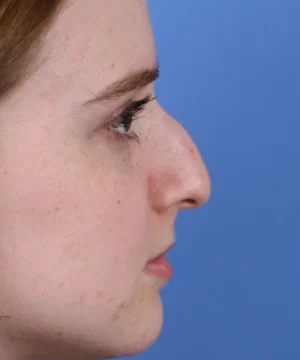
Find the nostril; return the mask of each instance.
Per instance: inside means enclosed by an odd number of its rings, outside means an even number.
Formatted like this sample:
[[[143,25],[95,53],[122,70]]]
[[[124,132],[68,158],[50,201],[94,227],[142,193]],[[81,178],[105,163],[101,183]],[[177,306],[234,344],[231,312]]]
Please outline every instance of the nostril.
[[[186,200],[182,202],[181,210],[182,209],[187,209],[196,208],[198,206],[196,201],[192,199],[186,199]]]
[[[210,197],[211,189],[210,182],[205,183],[206,186],[201,186],[201,190],[200,192],[198,188],[197,190],[199,191],[194,190],[191,197],[187,198],[186,198],[182,201],[181,208],[184,209],[193,209],[205,205],[208,201]]]

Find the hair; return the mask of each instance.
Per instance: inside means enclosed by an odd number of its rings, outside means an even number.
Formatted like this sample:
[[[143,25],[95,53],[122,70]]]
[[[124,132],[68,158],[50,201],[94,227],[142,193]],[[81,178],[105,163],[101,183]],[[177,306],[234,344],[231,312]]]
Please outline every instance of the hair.
[[[0,0],[0,100],[8,96],[16,87],[21,85],[28,77],[32,72],[35,67],[39,52],[43,42],[43,38],[65,1],[66,0]]]

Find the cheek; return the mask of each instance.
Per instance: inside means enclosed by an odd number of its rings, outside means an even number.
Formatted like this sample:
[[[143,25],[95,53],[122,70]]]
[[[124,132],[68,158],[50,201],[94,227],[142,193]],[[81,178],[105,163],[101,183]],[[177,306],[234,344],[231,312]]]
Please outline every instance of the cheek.
[[[0,209],[4,215],[1,219],[1,232],[9,240],[1,252],[11,272],[9,276],[17,280],[21,273],[26,273],[26,280],[22,274],[24,288],[22,292],[28,294],[28,287],[32,286],[34,294],[47,297],[53,303],[57,302],[57,290],[62,294],[59,301],[77,308],[98,303],[100,296],[106,307],[109,302],[112,308],[119,299],[130,302],[135,290],[134,286],[141,275],[148,253],[148,245],[146,236],[147,204],[142,185],[134,181],[134,176],[127,175],[104,163],[96,166],[81,154],[74,153],[65,156],[59,155],[23,158],[20,154],[10,160],[12,165],[7,168],[1,194],[5,208]],[[22,164],[16,171],[15,163]]]

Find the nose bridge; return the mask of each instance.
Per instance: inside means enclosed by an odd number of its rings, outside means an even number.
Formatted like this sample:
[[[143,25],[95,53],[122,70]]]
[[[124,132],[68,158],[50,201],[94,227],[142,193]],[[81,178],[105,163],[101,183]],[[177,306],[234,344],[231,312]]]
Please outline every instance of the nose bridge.
[[[195,144],[184,128],[173,118],[166,114],[167,118],[165,122],[164,135],[163,140],[159,142],[159,149],[157,149],[157,164],[156,171],[152,173],[149,179],[149,188],[154,204],[161,209],[177,205],[181,209],[195,208],[204,205],[208,200],[210,196],[211,188],[210,178],[207,169],[199,152]]]

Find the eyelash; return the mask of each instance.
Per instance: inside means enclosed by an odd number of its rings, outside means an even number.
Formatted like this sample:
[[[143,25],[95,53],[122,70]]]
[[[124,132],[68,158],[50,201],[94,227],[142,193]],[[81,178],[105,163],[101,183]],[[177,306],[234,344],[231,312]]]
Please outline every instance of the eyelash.
[[[145,109],[145,106],[149,103],[157,98],[151,95],[147,95],[146,97],[140,100],[136,101],[132,101],[119,115],[115,116],[113,120],[108,123],[107,127],[107,131],[112,132],[114,136],[115,136],[117,140],[123,140],[136,141],[139,145],[141,142],[139,136],[134,132],[123,134],[115,130],[111,130],[111,128],[117,128],[121,126],[125,127],[125,131],[129,131],[133,121],[139,120],[141,112]]]

